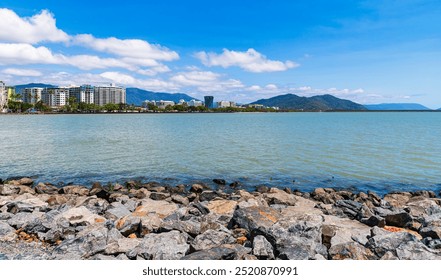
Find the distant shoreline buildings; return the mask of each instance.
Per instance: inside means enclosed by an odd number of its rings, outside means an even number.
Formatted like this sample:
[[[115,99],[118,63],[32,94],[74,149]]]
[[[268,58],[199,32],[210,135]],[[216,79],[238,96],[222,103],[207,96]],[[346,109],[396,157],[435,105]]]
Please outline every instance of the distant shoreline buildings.
[[[54,109],[69,105],[69,103],[76,103],[95,104],[99,106],[103,106],[107,104],[126,104],[126,89],[115,85],[114,83],[108,86],[98,86],[86,85],[78,86],[56,87],[49,87],[45,88],[41,87],[33,87],[23,88],[19,94],[21,95],[21,102],[34,105],[40,102],[49,107]],[[15,88],[11,87],[6,87],[5,83],[0,81],[0,112],[4,112],[8,109],[6,107],[8,100],[8,95],[11,96],[12,92],[15,94]]]
[[[94,86],[86,84],[79,86],[53,87],[27,87],[22,89],[16,93],[16,88],[7,86],[4,82],[0,81],[0,113],[13,112],[37,111],[41,110],[64,111],[78,110],[94,111],[98,110],[111,111],[122,110],[127,107],[120,105],[127,105],[126,89],[112,84],[105,86]],[[154,111],[158,110],[173,111],[195,111],[193,110],[203,111],[220,109],[235,110],[240,110],[246,108],[256,108],[261,109],[266,107],[257,104],[239,105],[232,101],[223,100],[215,102],[214,96],[204,96],[204,101],[194,99],[187,101],[182,99],[177,102],[166,100],[145,100],[137,110],[142,111]],[[108,104],[119,105],[119,107],[105,106]],[[87,106],[92,104],[92,108]],[[75,103],[77,106],[72,107]]]

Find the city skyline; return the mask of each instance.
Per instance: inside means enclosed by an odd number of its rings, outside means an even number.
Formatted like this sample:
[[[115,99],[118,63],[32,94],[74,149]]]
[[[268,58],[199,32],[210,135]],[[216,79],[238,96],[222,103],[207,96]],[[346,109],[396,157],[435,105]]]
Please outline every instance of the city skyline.
[[[305,96],[329,94],[363,104],[388,103],[420,103],[433,109],[441,107],[441,84],[438,67],[441,56],[439,35],[441,6],[437,1],[359,1],[348,3],[344,1],[319,2],[298,1],[294,3],[258,1],[225,1],[208,5],[201,1],[162,1],[158,3],[130,3],[122,5],[115,1],[107,1],[105,6],[88,1],[61,3],[54,1],[40,1],[33,3],[6,0],[0,8],[0,79],[10,85],[39,82],[63,85],[89,83],[116,83],[125,87],[136,87],[152,91],[183,92],[200,99],[207,95],[214,95],[222,99],[244,103],[287,93]]]

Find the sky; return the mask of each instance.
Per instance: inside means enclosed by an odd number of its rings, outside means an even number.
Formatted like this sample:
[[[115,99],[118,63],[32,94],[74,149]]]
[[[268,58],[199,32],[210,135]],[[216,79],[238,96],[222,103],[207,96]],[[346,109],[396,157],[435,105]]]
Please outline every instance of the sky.
[[[74,1],[42,0],[36,1],[0,0],[0,79],[11,85],[40,82],[64,86],[70,85],[115,83],[121,86],[164,92],[183,92],[197,98],[212,94],[218,100],[228,100],[245,103],[282,94],[291,93],[303,96],[329,94],[363,104],[390,103],[420,103],[432,109],[441,108],[441,2],[437,0],[380,0],[362,1],[336,0],[330,1],[242,0],[204,1],[200,0],[122,1]]]

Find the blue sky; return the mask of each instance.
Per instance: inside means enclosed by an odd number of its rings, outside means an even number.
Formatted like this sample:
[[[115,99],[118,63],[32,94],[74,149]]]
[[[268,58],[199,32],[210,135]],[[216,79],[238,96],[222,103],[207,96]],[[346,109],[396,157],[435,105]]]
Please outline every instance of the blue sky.
[[[246,102],[286,93],[293,93],[303,96],[330,94],[365,104],[392,102],[417,102],[432,108],[441,108],[441,2],[428,0],[374,1],[229,1],[170,1],[39,1],[1,0],[0,9],[0,79],[9,84],[41,82],[63,85],[90,83],[94,84],[114,82],[127,87],[137,87],[155,91],[184,92],[199,98],[207,94],[214,95],[218,99]]]

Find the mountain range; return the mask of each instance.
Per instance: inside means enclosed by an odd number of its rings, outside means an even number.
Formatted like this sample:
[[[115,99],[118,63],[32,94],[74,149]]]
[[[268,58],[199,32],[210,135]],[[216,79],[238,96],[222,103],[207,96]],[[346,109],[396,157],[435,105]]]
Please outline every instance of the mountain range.
[[[388,111],[401,110],[432,110],[420,104],[414,103],[382,103],[384,104],[379,104],[363,105],[369,110],[384,110]]]
[[[364,106],[354,102],[347,100],[338,98],[328,94],[326,95],[320,95],[309,97],[301,97],[294,94],[286,94],[277,96],[267,99],[261,99],[256,101],[250,104],[260,104],[269,107],[278,107],[281,109],[295,110],[316,111],[326,111],[341,110],[360,111],[367,110]]]
[[[126,88],[126,103],[128,104],[141,105],[143,101],[148,100],[157,100],[155,101],[163,100],[172,101],[178,103],[182,99],[187,102],[193,99],[198,100],[198,99],[192,97],[186,94],[182,93],[170,93],[156,92],[148,91],[137,88]]]

